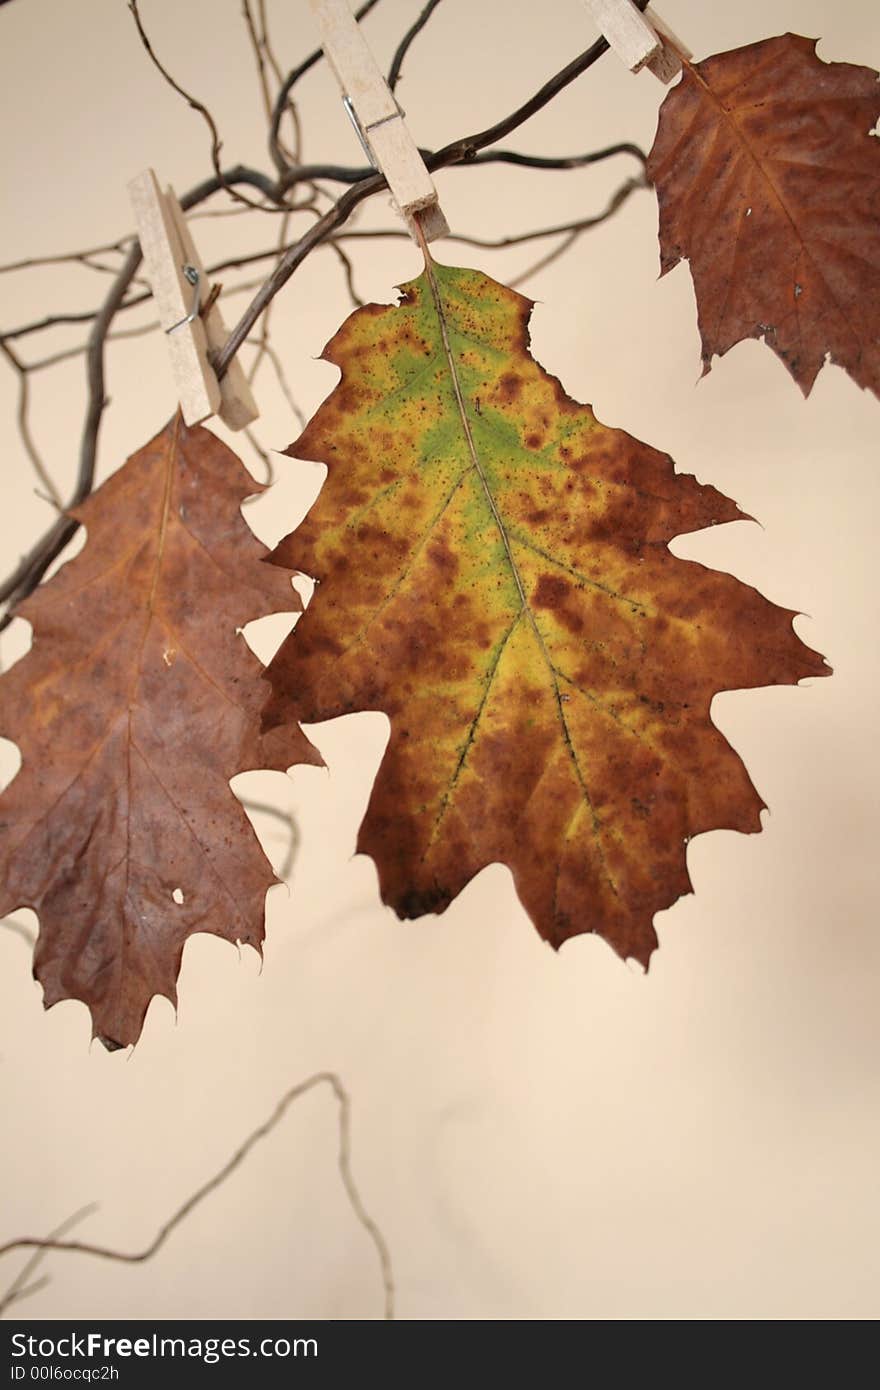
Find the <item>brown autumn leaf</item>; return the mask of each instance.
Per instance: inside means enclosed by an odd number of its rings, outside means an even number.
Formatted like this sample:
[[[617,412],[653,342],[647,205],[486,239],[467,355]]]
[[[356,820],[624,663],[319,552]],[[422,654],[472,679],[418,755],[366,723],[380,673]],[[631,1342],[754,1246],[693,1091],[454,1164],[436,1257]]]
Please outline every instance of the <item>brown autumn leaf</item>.
[[[666,546],[671,537],[742,517],[733,501],[675,470],[669,457],[597,421],[589,407],[574,403],[529,354],[530,302],[479,273],[429,263],[423,276],[404,287],[400,306],[369,305],[350,316],[323,353],[343,377],[289,453],[328,464],[328,478],[313,509],[272,558],[318,578],[315,599],[266,671],[273,690],[264,722],[272,728],[375,709],[390,716],[391,735],[357,843],[377,864],[383,898],[404,918],[442,911],[480,869],[497,860],[510,866],[520,898],[542,936],[556,946],[577,933],[599,932],[619,953],[646,962],[656,944],[652,917],[690,889],[685,850],[689,837],[717,826],[757,832],[762,804],[741,762],[711,721],[710,704],[716,691],[797,681],[828,669],[793,633],[792,616],[731,576],[676,558]]]
[[[241,771],[322,760],[300,732],[294,728],[268,753],[260,736],[261,665],[244,644],[239,628],[269,611],[300,611],[289,577],[260,562],[266,553],[239,513],[242,499],[260,490],[234,454],[205,428],[188,429],[178,416],[74,513],[89,533],[84,550],[34,593],[18,611],[33,624],[33,649],[0,680],[0,732],[21,748],[22,768],[0,799],[0,916],[22,906],[34,909],[41,920],[34,965],[47,1008],[63,999],[79,999],[91,1009],[94,1034],[110,1047],[136,1042],[150,998],[159,993],[174,1002],[184,941],[195,931],[208,932],[261,949],[265,892],[276,879],[228,780]]]
[[[646,172],[658,191],[662,275],[688,258],[696,292],[704,375],[713,359],[746,338],[762,338],[780,357],[806,396],[828,354],[860,386],[880,395],[880,141],[870,133],[880,115],[878,73],[867,67],[821,61],[815,53],[816,41],[789,33],[689,65],[661,107],[658,129]]]

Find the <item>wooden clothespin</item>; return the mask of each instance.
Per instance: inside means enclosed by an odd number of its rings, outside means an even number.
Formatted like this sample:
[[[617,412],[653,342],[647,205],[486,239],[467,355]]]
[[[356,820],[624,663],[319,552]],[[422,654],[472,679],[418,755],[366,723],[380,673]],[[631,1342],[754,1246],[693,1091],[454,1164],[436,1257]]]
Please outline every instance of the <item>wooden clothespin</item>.
[[[208,355],[220,349],[229,334],[217,303],[209,303],[209,281],[177,198],[170,186],[163,194],[152,168],[128,184],[145,265],[168,346],[173,375],[185,423],[193,425],[216,413],[231,430],[242,429],[260,414],[240,363],[235,358],[219,383]]]
[[[343,102],[370,161],[385,176],[397,207],[416,240],[415,217],[427,242],[449,233],[448,225],[439,205],[436,188],[404,120],[404,115],[379,68],[346,0],[310,0],[318,23],[324,51],[343,93]]]
[[[692,53],[673,33],[649,6],[641,13],[630,0],[586,0],[597,26],[612,48],[631,71],[636,72],[647,66],[661,82],[668,84],[681,72],[681,55],[690,59]]]

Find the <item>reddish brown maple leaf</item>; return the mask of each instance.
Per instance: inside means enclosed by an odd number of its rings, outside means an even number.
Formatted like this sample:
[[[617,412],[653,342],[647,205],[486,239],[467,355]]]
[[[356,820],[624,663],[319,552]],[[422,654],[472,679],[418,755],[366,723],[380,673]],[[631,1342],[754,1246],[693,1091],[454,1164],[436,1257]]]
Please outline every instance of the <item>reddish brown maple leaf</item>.
[[[245,813],[227,785],[238,772],[322,760],[294,727],[268,751],[260,735],[261,666],[239,635],[243,624],[270,611],[300,610],[288,576],[260,562],[266,552],[241,519],[240,503],[259,488],[232,452],[205,428],[188,429],[178,416],[75,512],[89,533],[84,550],[30,597],[18,611],[34,625],[33,649],[0,680],[0,730],[21,748],[22,768],[0,800],[0,916],[20,907],[34,908],[41,921],[33,971],[43,985],[45,1006],[73,997],[89,1005],[95,1034],[110,1047],[136,1042],[150,998],[159,993],[174,1002],[182,950],[188,935],[199,930],[261,948],[265,892],[275,880]]]
[[[661,107],[657,136],[648,161],[648,176],[656,186],[660,208],[661,267],[664,275],[683,258],[689,259],[696,295],[705,374],[712,360],[746,338],[763,338],[782,360],[806,395],[828,354],[861,386],[880,394],[880,140],[870,134],[880,114],[878,74],[870,68],[819,60],[815,41],[789,33],[689,65]]]
[[[687,891],[686,840],[713,827],[758,831],[762,804],[740,760],[711,722],[710,703],[718,690],[783,683],[828,670],[792,630],[792,616],[737,580],[672,556],[666,543],[678,534],[742,517],[734,502],[674,470],[670,458],[599,422],[528,355],[530,302],[479,273],[433,264],[405,288],[400,306],[369,305],[348,319],[323,354],[343,371],[341,381],[289,453],[328,464],[328,480],[306,520],[275,552],[277,562],[304,570],[320,580],[314,601],[267,670],[274,691],[266,723],[326,720],[352,711],[383,710],[392,732],[357,843],[377,864],[383,898],[403,917],[443,910],[478,870],[497,860],[510,866],[519,896],[542,936],[557,946],[576,933],[598,932],[622,955],[647,960],[656,943],[652,916]]]

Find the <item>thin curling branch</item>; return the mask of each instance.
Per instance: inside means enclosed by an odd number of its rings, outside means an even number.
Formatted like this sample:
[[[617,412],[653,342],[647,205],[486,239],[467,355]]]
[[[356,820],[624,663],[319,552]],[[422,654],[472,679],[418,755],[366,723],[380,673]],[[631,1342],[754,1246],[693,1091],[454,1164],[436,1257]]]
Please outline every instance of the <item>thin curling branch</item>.
[[[87,345],[88,408],[81,442],[79,470],[73,497],[69,505],[71,511],[90,493],[93,484],[99,428],[105,405],[104,374],[104,342],[111,323],[142,260],[140,245],[136,240],[129,252],[123,266],[94,322]],[[11,607],[34,589],[52,562],[61,552],[78,529],[79,523],[70,515],[61,515],[0,588],[0,602],[10,602],[10,607],[0,620],[0,632],[6,627],[13,616]]]
[[[280,127],[284,114],[288,107],[288,98],[293,88],[303,76],[323,58],[323,48],[317,48],[304,60],[289,72],[277,94],[272,114],[269,135],[269,149],[273,162],[280,171],[286,169],[287,165],[279,143]],[[355,13],[355,18],[359,23],[378,4],[379,0],[366,0]]]
[[[555,157],[528,155],[517,151],[501,150],[489,150],[475,154],[468,162],[472,164],[495,163],[506,163],[517,166],[541,170],[570,170],[587,166],[623,154],[629,155],[639,161],[643,168],[647,165],[647,156],[640,146],[630,142],[620,142],[601,149],[578,155]]]
[[[188,105],[202,116],[208,126],[211,136],[211,160],[215,175],[223,188],[233,198],[251,208],[264,211],[260,204],[250,199],[225,183],[220,161],[222,143],[216,121],[207,107],[179,84],[165,67],[155,52],[143,24],[138,7],[138,0],[128,0],[128,7],[133,17],[140,39],[150,59],[165,81],[186,101]]]
[[[132,1264],[143,1263],[155,1255],[185,1218],[210,1195],[220,1187],[244,1161],[254,1146],[278,1125],[293,1102],[309,1091],[325,1084],[331,1089],[338,1105],[339,1123],[338,1167],[345,1191],[357,1219],[372,1240],[379,1261],[384,1295],[384,1318],[393,1320],[395,1291],[390,1251],[379,1227],[366,1211],[353,1177],[350,1160],[350,1098],[338,1075],[332,1072],[322,1071],[289,1088],[266,1121],[252,1132],[223,1166],[194,1192],[160,1227],[153,1239],[141,1250],[128,1252],[86,1242],[35,1238],[15,1239],[0,1246],[0,1257],[17,1250],[50,1251],[84,1254],[117,1262]]]
[[[11,1305],[36,1292],[48,1282],[48,1275],[35,1282],[28,1282],[50,1251],[45,1245],[33,1251],[21,1270],[0,1299],[0,1318]],[[48,1242],[57,1241],[76,1225],[97,1210],[97,1204],[91,1203],[79,1209],[57,1226],[46,1239]]]
[[[117,242],[107,243],[80,251],[48,256],[27,258],[0,265],[0,274],[28,269],[72,262],[87,263],[90,258],[113,251],[123,254],[128,248],[128,243],[131,238],[122,238]]]
[[[647,162],[647,156],[639,146],[629,142],[623,142],[584,154],[551,157],[532,155],[516,151],[490,149],[470,154],[466,157],[467,167],[476,164],[501,163],[544,170],[569,170],[590,165],[596,162],[622,154],[632,155],[644,166]],[[352,185],[368,178],[376,172],[371,166],[346,166],[327,163],[312,163],[290,167],[281,177],[281,182],[286,190],[298,183],[319,179]],[[420,148],[421,157],[431,167],[436,153],[426,148]]]
[[[401,76],[402,65],[411,46],[417,36],[425,27],[439,4],[441,0],[428,0],[417,18],[403,37],[394,55],[387,80],[390,89],[393,93]]]
[[[272,102],[270,97],[266,70],[266,58],[255,18],[251,10],[249,0],[242,0],[242,12],[254,57],[260,89],[267,119],[271,118]]]
[[[621,206],[632,192],[649,187],[644,177],[628,179],[622,184],[601,213],[570,221],[493,238],[480,237],[471,233],[448,233],[445,241],[491,250],[507,248],[529,242],[588,230],[606,220]],[[324,244],[337,248],[342,241],[351,242],[378,240],[411,240],[409,232],[400,226],[393,228],[380,228],[359,230],[343,230],[327,238]],[[274,247],[224,259],[210,265],[207,274],[214,275],[229,270],[240,269],[269,259],[278,260],[279,248]],[[234,285],[226,294],[236,293],[243,287]],[[30,370],[43,363],[28,363]],[[282,252],[291,248],[283,247]]]
[[[6,357],[18,377],[19,383],[18,420],[19,432],[30,461],[44,492],[55,507],[60,510],[62,505],[61,498],[54,482],[37,450],[30,428],[29,417],[30,395],[28,376],[30,369],[29,365],[23,363],[8,345],[0,339],[0,350]]]

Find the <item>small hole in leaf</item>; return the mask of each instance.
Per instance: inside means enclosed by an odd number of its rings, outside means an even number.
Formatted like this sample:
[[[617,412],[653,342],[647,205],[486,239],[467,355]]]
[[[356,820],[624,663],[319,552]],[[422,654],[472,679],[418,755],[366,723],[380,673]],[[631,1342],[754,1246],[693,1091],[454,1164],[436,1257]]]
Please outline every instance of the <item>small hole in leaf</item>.
[[[185,902],[183,891],[178,887],[173,890],[171,897],[176,904],[181,905]]]

